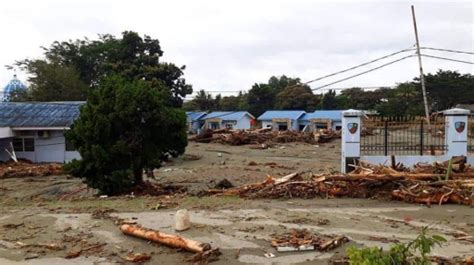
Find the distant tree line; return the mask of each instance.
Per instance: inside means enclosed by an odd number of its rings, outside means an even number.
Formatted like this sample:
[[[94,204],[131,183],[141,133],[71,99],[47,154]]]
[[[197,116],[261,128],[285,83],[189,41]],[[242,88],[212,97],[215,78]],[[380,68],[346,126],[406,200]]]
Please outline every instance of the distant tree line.
[[[219,94],[214,97],[203,90],[198,91],[194,98],[183,105],[186,110],[197,110],[206,111],[221,110],[225,111],[246,110],[254,115],[258,116],[267,110],[300,110],[313,111],[319,109],[330,110],[349,109],[374,110],[385,116],[424,115],[424,108],[420,82],[418,78],[408,82],[400,83],[394,88],[381,88],[373,90],[366,90],[356,87],[346,89],[337,93],[333,89],[321,94],[314,93],[309,86],[301,83],[299,78],[291,78],[283,75],[279,77],[272,76],[267,83],[254,84],[247,93],[241,92],[236,96],[227,96],[223,97]],[[474,79],[472,74],[461,74],[455,71],[446,71],[440,70],[436,73],[425,75],[426,88],[431,111],[440,111],[453,107],[457,104],[474,104]]]

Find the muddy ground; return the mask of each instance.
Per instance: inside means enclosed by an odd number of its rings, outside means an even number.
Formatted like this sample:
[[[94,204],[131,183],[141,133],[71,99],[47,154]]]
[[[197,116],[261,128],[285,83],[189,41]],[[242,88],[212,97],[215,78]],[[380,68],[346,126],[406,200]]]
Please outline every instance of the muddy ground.
[[[449,241],[441,248],[436,248],[433,254],[448,257],[473,255],[474,246],[472,242],[455,239],[460,235],[474,236],[474,209],[466,206],[448,205],[426,207],[421,205],[373,200],[350,199],[274,200],[246,200],[234,197],[198,197],[193,195],[225,177],[235,185],[264,180],[267,174],[280,176],[297,171],[329,172],[339,170],[339,141],[318,146],[292,143],[265,150],[257,150],[246,147],[234,147],[217,144],[202,144],[190,143],[185,156],[178,158],[155,172],[155,179],[161,183],[187,186],[190,196],[127,196],[99,199],[78,180],[67,176],[57,176],[2,179],[0,185],[0,264],[105,264],[126,263],[126,256],[130,253],[146,253],[152,255],[148,264],[187,264],[193,254],[154,244],[122,234],[112,220],[104,218],[103,211],[108,210],[112,216],[133,220],[147,227],[173,233],[174,215],[177,209],[185,208],[191,211],[192,228],[179,234],[219,247],[222,254],[214,264],[326,264],[343,256],[347,247],[352,245],[367,246],[386,246],[398,241],[402,242],[415,238],[422,226],[430,225],[431,232],[445,237]],[[351,241],[343,246],[325,253],[314,251],[291,253],[277,253],[271,246],[269,241],[272,235],[286,232],[293,228],[305,228],[318,233],[347,236]],[[263,255],[269,251],[277,256],[269,259]]]

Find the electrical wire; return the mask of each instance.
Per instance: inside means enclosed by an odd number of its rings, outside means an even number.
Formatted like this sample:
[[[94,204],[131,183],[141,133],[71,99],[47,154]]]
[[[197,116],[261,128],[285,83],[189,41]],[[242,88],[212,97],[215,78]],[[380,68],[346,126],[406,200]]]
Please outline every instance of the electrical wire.
[[[349,68],[330,74],[323,76],[304,82],[303,84],[307,84],[324,79],[330,77],[343,73],[356,69],[381,60],[394,56],[398,54],[406,52],[416,50],[413,48],[408,48],[380,57],[375,59]]]
[[[337,83],[338,83],[354,78],[367,73],[377,70],[384,67],[409,58],[416,56],[416,55],[412,54],[414,55],[409,55],[393,61],[386,63],[374,68],[367,70],[351,76],[338,80],[334,82],[329,83],[319,87],[311,89],[313,91],[321,89]]]
[[[448,58],[436,56],[425,54],[421,54],[421,56],[426,57],[438,59],[450,61],[463,63],[468,64],[474,64],[474,62],[472,62],[461,60]]]
[[[467,54],[474,55],[474,52],[461,51],[457,50],[445,49],[440,48],[424,47],[420,47],[420,49],[434,50],[439,51],[450,52],[454,53]]]

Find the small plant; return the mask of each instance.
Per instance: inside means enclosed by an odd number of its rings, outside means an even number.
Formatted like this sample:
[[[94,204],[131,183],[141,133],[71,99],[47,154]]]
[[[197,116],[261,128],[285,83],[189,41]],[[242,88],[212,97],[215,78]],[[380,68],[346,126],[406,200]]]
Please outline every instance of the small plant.
[[[389,251],[385,251],[381,248],[374,247],[370,248],[361,248],[351,247],[346,251],[349,258],[349,263],[352,265],[391,265],[414,264],[421,264],[423,265],[432,264],[428,256],[435,246],[441,246],[446,240],[446,239],[438,235],[427,236],[428,227],[423,227],[416,239],[407,243],[398,243],[391,246]]]

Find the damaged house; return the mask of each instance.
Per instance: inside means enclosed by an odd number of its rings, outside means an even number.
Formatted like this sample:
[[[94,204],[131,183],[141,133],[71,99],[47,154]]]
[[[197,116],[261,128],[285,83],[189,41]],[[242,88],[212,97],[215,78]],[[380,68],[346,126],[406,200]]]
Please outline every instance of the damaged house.
[[[282,131],[290,130],[293,131],[299,131],[303,129],[303,127],[300,127],[298,120],[304,115],[305,115],[305,111],[291,110],[274,110],[270,111],[266,111],[256,119],[262,124],[262,128],[273,128],[273,130]]]
[[[246,111],[236,111],[232,112],[230,111],[226,112],[222,111],[217,111],[215,112],[211,112],[199,119],[204,122],[204,128],[214,130],[226,128],[229,129],[235,129],[239,130],[250,129],[255,122],[255,117]]]
[[[79,115],[79,108],[85,102],[58,102],[38,103],[2,102],[0,105],[0,161],[6,161],[14,157],[26,159],[35,162],[68,162],[75,158],[80,158],[79,154],[65,139],[64,134],[70,127]]]
[[[187,124],[188,132],[193,134],[198,133],[198,130],[202,128],[204,124],[204,121],[200,119],[202,118],[208,113],[204,112],[186,112],[187,120]]]
[[[318,110],[311,113],[305,113],[298,121],[300,125],[302,131],[314,131],[320,129],[336,130],[340,130],[342,125],[341,120],[342,110]]]

